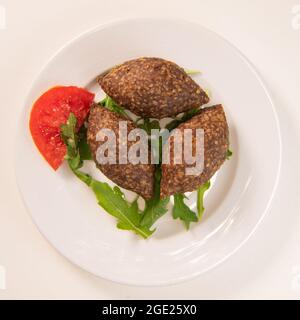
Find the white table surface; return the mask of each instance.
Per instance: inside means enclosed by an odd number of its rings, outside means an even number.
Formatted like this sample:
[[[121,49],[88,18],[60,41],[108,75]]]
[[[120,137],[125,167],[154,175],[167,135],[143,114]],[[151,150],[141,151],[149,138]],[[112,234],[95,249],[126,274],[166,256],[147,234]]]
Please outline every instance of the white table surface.
[[[0,290],[0,299],[159,299],[228,299],[267,298],[300,299],[300,195],[299,188],[300,174],[299,170],[300,156],[299,142],[300,120],[300,19],[295,18],[291,10],[300,0],[152,0],[42,0],[0,0],[0,4],[6,8],[6,29],[0,30],[0,99],[1,131],[0,222],[0,263],[6,270],[6,290]],[[196,21],[220,34],[240,49],[256,67],[265,81],[273,97],[279,115],[283,141],[283,161],[279,186],[270,211],[254,235],[240,251],[216,269],[191,281],[176,286],[156,288],[135,287],[120,285],[98,278],[71,264],[50,245],[37,230],[23,204],[16,186],[13,161],[14,155],[14,139],[19,117],[24,99],[36,74],[52,55],[68,41],[90,28],[114,19],[136,16],[170,16]]]

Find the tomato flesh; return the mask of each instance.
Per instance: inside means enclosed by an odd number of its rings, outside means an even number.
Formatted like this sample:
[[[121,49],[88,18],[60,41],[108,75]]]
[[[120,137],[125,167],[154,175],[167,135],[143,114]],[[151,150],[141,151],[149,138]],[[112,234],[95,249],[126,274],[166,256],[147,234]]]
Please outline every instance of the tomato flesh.
[[[66,87],[62,86],[52,88],[43,94],[34,104],[31,111],[30,120],[29,124],[32,137],[36,145],[40,152],[53,169],[57,170],[62,163],[66,152],[66,147],[61,138],[61,125],[65,124],[71,112],[77,117],[77,130],[80,128],[88,114],[95,95],[82,88],[71,86]]]

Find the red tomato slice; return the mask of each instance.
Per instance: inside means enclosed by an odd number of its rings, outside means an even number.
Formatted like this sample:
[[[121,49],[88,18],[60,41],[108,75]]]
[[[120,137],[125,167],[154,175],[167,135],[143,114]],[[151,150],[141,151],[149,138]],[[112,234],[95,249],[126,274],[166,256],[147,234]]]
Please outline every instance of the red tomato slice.
[[[66,147],[61,138],[60,131],[60,126],[66,122],[71,112],[77,117],[77,129],[80,128],[89,112],[92,103],[94,99],[94,94],[87,91],[87,90],[73,86],[65,87],[62,86],[58,87],[54,87],[43,94],[34,104],[31,111],[30,120],[30,124],[29,124],[32,137],[37,147],[43,156],[55,171],[62,164],[66,151]]]

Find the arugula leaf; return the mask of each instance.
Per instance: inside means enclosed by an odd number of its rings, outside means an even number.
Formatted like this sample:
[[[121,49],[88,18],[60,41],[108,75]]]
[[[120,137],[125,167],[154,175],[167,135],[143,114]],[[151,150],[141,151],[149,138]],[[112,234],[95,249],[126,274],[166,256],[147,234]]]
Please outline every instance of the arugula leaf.
[[[78,151],[78,136],[76,133],[76,126],[77,120],[74,114],[70,113],[69,117],[66,123],[61,126],[61,135],[63,140],[66,145],[67,149],[67,153],[65,157],[65,158],[68,162],[71,169],[75,170],[81,167],[83,163],[80,157],[80,155]]]
[[[146,227],[140,226],[140,221],[142,216],[137,204],[137,200],[130,204],[125,199],[124,195],[118,187],[111,188],[107,183],[100,182],[92,178],[89,185],[93,191],[98,201],[99,205],[118,220],[117,227],[120,229],[133,231],[144,238],[148,238],[154,231],[148,230],[150,229]]]
[[[158,120],[151,120],[147,118],[145,119],[143,119],[143,123],[139,124],[137,123],[142,119],[138,119],[136,122],[137,126],[142,129],[146,131],[148,135],[151,135],[151,130],[154,129],[160,129],[160,125]]]
[[[160,191],[161,173],[161,169],[159,165],[156,169],[155,176],[154,194],[152,198],[150,200],[146,200],[145,203],[145,208],[143,212],[143,217],[141,221],[141,226],[146,226],[150,228],[154,223],[168,211],[167,206],[169,202],[170,198],[169,197],[162,199],[160,199]]]
[[[188,230],[191,222],[197,222],[198,220],[196,213],[191,210],[184,202],[184,198],[186,198],[184,194],[175,194],[174,197],[174,204],[172,214],[173,214],[173,218],[176,219],[178,218],[183,221],[185,225],[187,230]]]
[[[197,207],[199,221],[202,218],[204,210],[205,209],[203,204],[204,202],[204,194],[210,187],[210,181],[208,181],[198,188],[197,193]]]
[[[210,90],[207,88],[205,88],[203,89],[206,94],[210,99],[212,95]]]
[[[226,159],[229,160],[233,154],[233,152],[229,149],[228,148],[226,155]]]
[[[130,118],[123,107],[120,106],[116,103],[110,97],[106,95],[106,96],[100,103],[101,105],[111,111],[115,112],[128,119]]]
[[[200,108],[194,108],[184,113],[181,117],[177,118],[176,118],[170,122],[166,125],[166,130],[167,128],[170,132],[171,131],[176,128],[182,123],[185,122],[190,119],[194,116],[198,114],[200,110]]]
[[[88,146],[87,139],[87,129],[85,125],[83,125],[80,129],[78,133],[78,146],[81,160],[92,160],[92,156],[89,145]]]
[[[190,75],[201,74],[201,71],[197,70],[186,69],[184,70],[186,74]]]
[[[145,208],[143,212],[143,217],[141,221],[141,226],[146,226],[150,228],[154,223],[168,211],[167,206],[169,202],[170,198],[168,197],[160,200],[160,193],[161,171],[160,163],[156,168],[154,179],[155,180],[154,185],[154,193],[153,197],[149,200],[145,200]],[[160,129],[159,121],[147,119],[143,119],[142,125],[137,123],[142,119],[138,119],[136,122],[139,128],[144,129],[150,137],[152,129]],[[162,138],[154,136],[155,137],[151,137],[156,140],[152,145],[155,150],[152,151],[157,153],[157,148],[159,153],[158,155],[159,159],[159,163],[161,162],[162,142]]]
[[[95,195],[99,205],[118,220],[117,227],[124,230],[129,230],[133,231],[144,238],[148,238],[154,231],[151,231],[147,226],[140,226],[140,223],[142,216],[137,204],[137,199],[132,203],[127,202],[123,193],[117,186],[113,188],[106,183],[94,179],[89,175],[79,170],[83,164],[80,154],[78,144],[78,136],[76,133],[76,118],[72,112],[67,121],[67,123],[61,126],[61,132],[63,140],[67,147],[67,154],[65,158],[68,162],[70,168],[75,175],[88,186],[91,188]]]
[[[152,158],[156,160],[154,163],[159,165],[161,163],[162,159],[162,153],[163,137],[159,135],[159,132],[152,134],[151,130],[154,129],[160,130],[161,129],[160,124],[158,120],[151,120],[147,118],[146,119],[138,118],[135,122],[136,125],[140,128],[146,131],[151,141],[151,146]],[[142,119],[143,121],[144,122],[140,123],[139,123]]]

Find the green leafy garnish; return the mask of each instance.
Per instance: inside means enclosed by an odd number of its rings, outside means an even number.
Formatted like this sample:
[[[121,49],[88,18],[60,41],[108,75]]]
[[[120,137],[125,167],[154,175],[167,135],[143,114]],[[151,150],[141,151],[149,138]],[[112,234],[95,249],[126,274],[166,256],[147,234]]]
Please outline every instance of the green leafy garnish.
[[[144,226],[140,226],[140,223],[142,216],[137,204],[137,200],[130,203],[126,200],[124,195],[122,191],[116,186],[113,188],[106,183],[100,182],[96,180],[91,179],[89,186],[93,191],[98,201],[99,205],[118,220],[117,227],[123,230],[129,230],[133,231],[144,238],[148,238],[154,231],[151,231],[148,227]]]
[[[203,185],[198,188],[197,193],[197,209],[199,221],[202,217],[204,212],[204,208],[205,209],[203,204],[204,202],[204,194],[210,187],[210,180],[203,184]]]
[[[161,173],[160,166],[157,166],[156,169],[154,187],[154,193],[153,197],[149,200],[145,200],[145,209],[139,217],[141,221],[139,221],[141,228],[146,228],[149,232],[153,232],[156,230],[150,231],[150,227],[163,215],[167,212],[167,205],[169,202],[169,197],[164,199],[160,199],[160,187]],[[160,129],[160,125],[158,120],[144,119],[139,118],[135,122],[138,127],[145,130],[150,137],[151,133],[151,129]],[[128,118],[128,116],[123,108],[119,106],[107,95],[106,98],[100,102],[101,105]],[[161,159],[161,153],[162,145],[161,147],[162,140],[160,136],[156,139],[157,144],[153,142],[154,148],[158,148],[159,155],[159,159]],[[122,223],[118,223],[118,227],[122,229],[128,229],[128,225]]]
[[[142,120],[144,121],[143,122],[139,124],[139,121],[143,119],[137,119],[136,123],[138,127],[146,131],[148,135],[151,135],[151,130],[154,129],[160,129],[160,125],[158,120],[151,120],[147,118]]]
[[[154,194],[151,199],[145,201],[145,209],[141,211],[137,203],[138,198],[131,203],[126,200],[124,194],[118,186],[112,187],[107,183],[96,180],[91,176],[79,170],[83,165],[83,161],[92,159],[91,152],[87,140],[87,130],[84,124],[76,134],[76,126],[77,120],[73,113],[71,113],[66,124],[61,126],[61,135],[63,140],[67,147],[67,153],[65,157],[72,172],[94,192],[99,205],[111,215],[117,219],[117,226],[119,229],[132,231],[144,238],[148,238],[155,230],[150,230],[154,223],[166,213],[170,197],[160,199],[161,167],[162,137],[151,136],[151,129],[161,129],[158,120],[144,119],[139,119],[135,121],[138,127],[144,129],[154,142],[154,147],[159,154],[159,163],[156,167],[154,183]],[[183,221],[188,230],[191,222],[196,222],[202,217],[204,210],[203,202],[204,194],[210,186],[210,182],[208,181],[197,189],[197,207],[198,215],[185,204],[186,195],[182,194],[175,194],[172,214],[174,219],[179,219]],[[181,117],[176,117],[165,127],[170,131],[199,113],[200,108],[195,108],[184,113]],[[108,95],[99,104],[108,109],[119,114],[125,118],[130,119],[124,108],[115,103]],[[232,156],[232,152],[228,149],[226,156],[227,160]],[[198,73],[198,71],[186,70],[188,74]]]
[[[162,138],[158,136],[153,136],[152,139],[154,139],[154,143],[152,143],[153,149],[154,154],[159,153],[157,154],[159,163],[156,167],[154,178],[154,192],[153,197],[149,200],[145,200],[145,208],[143,212],[143,217],[141,223],[142,226],[146,226],[150,228],[154,223],[168,211],[167,206],[169,202],[169,197],[164,199],[160,199],[160,191],[161,173],[161,169],[160,165],[161,161],[162,143]],[[141,124],[137,123],[142,119],[138,119],[136,122],[138,127],[145,130],[150,137],[151,135],[151,129],[160,129],[159,121],[155,120],[152,120],[145,118]]]
[[[197,222],[198,218],[195,212],[190,209],[184,202],[185,197],[186,198],[184,194],[175,194],[174,197],[174,204],[172,214],[173,214],[173,218],[176,219],[178,218],[183,221],[185,225],[187,230],[189,229],[191,221],[192,222]]]
[[[189,120],[193,117],[199,113],[200,109],[198,108],[194,108],[186,112],[180,117],[178,117],[173,120],[166,125],[166,130],[167,128],[170,132],[171,131],[176,128],[182,123],[183,123],[188,120]]]
[[[201,74],[201,71],[197,70],[185,69],[185,73],[189,75]]]
[[[159,136],[159,131],[157,132],[158,134],[152,134],[151,130],[157,129],[155,130],[160,130],[160,124],[158,120],[151,120],[147,118],[145,119],[140,118],[135,121],[135,123],[138,128],[145,130],[148,135],[151,142],[151,150],[153,159],[155,159],[155,164],[160,164],[161,162],[162,146],[162,137]]]
[[[108,96],[106,94],[106,96],[100,103],[101,105],[111,111],[115,112],[119,114],[125,118],[129,119],[129,117],[124,108],[120,106],[116,103]]]
[[[228,148],[226,155],[226,159],[229,160],[233,154],[233,152],[229,149]]]
[[[210,90],[207,88],[205,88],[203,89],[206,94],[210,99],[212,95]]]
[[[154,223],[168,211],[167,206],[169,202],[169,197],[162,199],[160,199],[160,191],[161,173],[161,169],[159,165],[156,169],[155,176],[154,194],[152,198],[150,200],[146,200],[145,203],[145,208],[143,213],[143,217],[141,221],[141,226],[146,226],[150,228]]]
[[[87,129],[85,125],[84,126],[83,124],[78,133],[78,146],[81,160],[92,160],[92,156],[89,145],[88,146],[87,139]]]
[[[94,179],[89,175],[79,170],[83,166],[83,161],[80,156],[78,144],[79,139],[76,133],[76,118],[72,112],[67,121],[67,123],[61,126],[61,132],[63,140],[67,147],[67,154],[65,158],[68,162],[70,168],[75,175],[88,186],[89,186],[95,195],[99,205],[118,220],[117,227],[124,230],[129,230],[133,231],[144,238],[148,238],[154,231],[152,231],[146,226],[141,226],[140,224],[142,216],[137,204],[137,200],[131,203],[126,200],[124,195],[120,189],[116,186],[113,188],[106,183]]]
[[[83,163],[80,157],[80,155],[78,147],[78,140],[79,142],[78,136],[76,133],[76,126],[77,120],[74,114],[70,113],[69,117],[66,123],[61,126],[61,135],[64,142],[67,148],[67,152],[65,158],[67,160],[70,167],[73,171],[81,167],[82,167]]]

